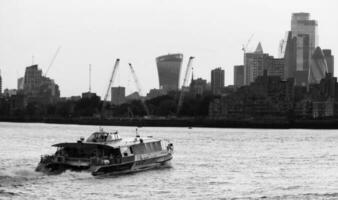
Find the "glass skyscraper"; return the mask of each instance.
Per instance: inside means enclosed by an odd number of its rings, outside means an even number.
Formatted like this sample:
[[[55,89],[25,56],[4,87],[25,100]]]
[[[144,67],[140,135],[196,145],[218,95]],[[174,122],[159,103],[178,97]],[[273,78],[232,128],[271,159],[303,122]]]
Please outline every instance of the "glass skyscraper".
[[[304,71],[309,69],[311,58],[315,50],[315,49],[318,45],[317,22],[316,20],[310,20],[310,14],[308,13],[294,13],[292,16],[291,25],[291,29],[292,37],[296,37],[297,41],[297,45],[296,49],[297,53],[296,64],[296,71]]]
[[[165,55],[157,57],[156,60],[159,78],[159,85],[160,89],[162,89],[166,92],[179,89],[180,73],[182,65],[183,58],[183,54],[167,54],[169,55]]]

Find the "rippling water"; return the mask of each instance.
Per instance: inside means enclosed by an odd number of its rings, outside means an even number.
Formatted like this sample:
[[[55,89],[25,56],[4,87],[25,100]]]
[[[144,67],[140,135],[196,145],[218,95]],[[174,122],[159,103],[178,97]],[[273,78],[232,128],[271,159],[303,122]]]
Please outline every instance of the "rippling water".
[[[7,123],[0,123],[0,199],[168,199],[338,199],[338,130],[270,130],[248,129],[170,128],[139,128],[139,133],[144,136],[164,137],[169,139],[174,143],[175,151],[174,158],[171,163],[172,167],[125,175],[96,178],[85,172],[67,172],[60,175],[48,176],[34,171],[41,154],[53,153],[55,149],[50,146],[55,143],[76,140],[82,136],[86,137],[93,132],[99,130],[96,126]],[[119,130],[121,136],[135,136],[135,127],[105,127],[105,130]]]

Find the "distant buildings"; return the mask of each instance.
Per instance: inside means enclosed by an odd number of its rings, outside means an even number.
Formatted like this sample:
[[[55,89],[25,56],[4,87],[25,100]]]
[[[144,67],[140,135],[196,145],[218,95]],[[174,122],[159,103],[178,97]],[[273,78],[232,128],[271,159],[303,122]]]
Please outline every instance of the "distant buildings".
[[[151,89],[148,93],[146,97],[148,99],[152,99],[157,97],[162,96],[166,94],[164,90],[160,89]]]
[[[47,104],[54,103],[59,99],[60,95],[59,86],[51,79],[42,75],[42,70],[38,69],[38,65],[34,65],[26,67],[25,75],[23,79],[23,92],[26,98],[27,98],[27,102],[38,102],[43,104]],[[22,88],[21,84],[20,87],[18,88]]]
[[[284,72],[285,60],[282,58],[276,58],[270,57],[271,60],[270,61],[271,63],[268,69],[267,70],[269,76],[279,76],[281,79],[286,80],[285,74]]]
[[[224,87],[224,70],[220,68],[217,68],[211,71],[211,88],[212,94],[216,95],[220,95],[222,90]]]
[[[15,89],[5,89],[3,93],[3,96],[9,98],[7,97],[11,97],[17,95],[17,90]]]
[[[134,92],[132,93],[128,95],[127,95],[125,99],[126,99],[126,101],[141,100],[142,98],[139,94],[138,92]]]
[[[17,82],[17,90],[23,90],[24,88],[24,78],[22,77],[18,79]]]
[[[125,87],[112,87],[111,90],[111,103],[114,105],[120,105],[124,103],[125,103],[126,99],[125,98]]]
[[[164,55],[156,58],[159,80],[159,85],[160,89],[162,89],[166,92],[174,90],[175,91],[179,89],[179,86],[180,74],[183,58],[183,54],[167,54],[169,55]]]
[[[234,86],[237,88],[242,87],[244,84],[244,65],[236,65],[238,66],[234,66]]]
[[[323,49],[323,51],[325,58],[327,64],[328,72],[329,73],[333,75],[334,73],[334,57],[331,53],[331,50],[329,49]]]
[[[310,20],[310,13],[295,13],[292,15],[291,26],[291,31],[289,31],[288,36],[286,43],[284,58],[285,60],[285,72],[286,78],[295,78],[295,84],[301,86],[307,86],[314,83],[319,83],[320,80],[324,78],[326,73],[334,73],[334,58],[331,54],[331,51],[327,49],[323,51],[319,48],[318,43],[318,37],[317,28],[318,24],[316,20]]]
[[[33,66],[26,67],[26,69],[24,79],[24,87],[25,93],[29,93],[38,92],[37,88],[38,88],[41,86],[42,82],[42,70],[38,69],[38,65],[31,65]]]
[[[244,85],[248,85],[255,81],[256,77],[261,76],[263,75],[263,71],[268,69],[268,68],[270,64],[270,56],[267,54],[263,53],[263,49],[262,48],[261,43],[259,43],[255,51],[251,53],[246,53],[245,56],[245,64]]]
[[[259,43],[255,51],[255,52],[245,54],[244,76],[244,85],[249,85],[255,81],[255,80],[258,76],[262,76],[264,71],[266,70],[268,75],[271,76],[278,76],[282,78],[283,80],[284,76],[284,59],[276,59],[268,54],[263,52],[263,49],[261,43]]]
[[[212,101],[209,106],[209,117],[221,119],[246,119],[254,117],[271,116],[277,117],[284,116],[292,109],[293,101],[293,80],[283,81],[280,76],[268,76],[266,70],[262,76],[258,76],[252,84],[240,88],[234,92],[230,92],[228,95],[217,98]]]
[[[205,92],[207,89],[207,80],[200,78],[196,78],[198,79],[192,79],[190,85],[190,89],[189,87],[190,92],[194,95],[197,95],[202,96]]]
[[[89,91],[87,92],[82,93],[82,97],[80,98],[85,99],[90,99],[94,97],[98,97],[97,94]]]

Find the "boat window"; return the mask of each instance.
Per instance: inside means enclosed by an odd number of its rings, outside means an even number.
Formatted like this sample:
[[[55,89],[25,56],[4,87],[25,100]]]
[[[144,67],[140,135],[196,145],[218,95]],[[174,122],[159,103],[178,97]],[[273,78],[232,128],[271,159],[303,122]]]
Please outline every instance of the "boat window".
[[[146,148],[144,143],[139,143],[141,144],[137,144],[133,146],[132,145],[132,150],[134,153],[135,154],[142,154],[146,153]]]
[[[162,150],[160,142],[159,141],[157,142],[152,143],[154,144],[155,151],[161,151]]]
[[[151,143],[146,143],[145,147],[146,145],[146,152],[148,153],[152,152],[152,147]]]
[[[161,141],[160,145],[161,147],[161,149],[166,149],[168,144],[166,141]]]

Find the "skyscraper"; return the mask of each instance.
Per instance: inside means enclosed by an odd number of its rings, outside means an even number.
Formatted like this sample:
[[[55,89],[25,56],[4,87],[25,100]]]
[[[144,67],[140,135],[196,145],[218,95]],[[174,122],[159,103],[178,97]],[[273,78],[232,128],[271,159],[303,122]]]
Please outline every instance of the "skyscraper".
[[[310,20],[310,13],[293,13],[291,21],[291,30],[288,38],[286,50],[285,55],[285,62],[287,73],[287,78],[295,78],[296,85],[307,85],[309,77],[309,72],[310,66],[312,62],[312,56],[315,51],[315,49],[318,45],[317,22],[316,20]]]
[[[294,78],[295,76],[296,68],[297,62],[296,64],[297,50],[296,52],[297,45],[297,41],[296,37],[292,37],[292,33],[290,30],[288,33],[288,38],[287,36],[285,51],[284,55],[285,65],[284,69],[285,79],[290,78]]]
[[[329,49],[323,49],[323,51],[327,65],[328,71],[328,73],[332,73],[330,74],[334,75],[334,57],[331,53],[331,50]]]
[[[259,43],[255,51],[255,52],[250,53],[246,53],[245,56],[244,83],[245,85],[249,85],[257,78],[255,77],[262,76],[265,69],[266,71],[271,64],[271,61],[272,57],[267,54],[264,53],[263,50],[261,43]]]
[[[39,68],[38,70],[38,65],[27,66],[26,69],[24,79],[24,89],[26,93],[30,93],[34,91],[36,88],[40,87],[40,86],[42,82],[42,72]]]
[[[328,69],[325,57],[323,52],[320,47],[317,47],[315,50],[314,55],[313,53],[308,78],[309,83],[314,83],[318,84],[321,80],[321,79],[325,78],[326,74],[328,73]]]
[[[164,55],[156,58],[157,67],[158,71],[159,79],[159,85],[160,89],[162,89],[166,92],[173,90],[178,90],[179,88],[180,73],[183,59],[183,54],[167,54],[169,55]]]
[[[119,105],[125,103],[125,87],[112,87],[111,90],[111,103],[115,105]]]
[[[217,68],[211,71],[211,86],[212,94],[217,95],[221,94],[221,92],[224,87],[224,70],[220,68]]]
[[[296,64],[297,62],[296,70],[299,71],[304,71],[309,69],[309,66],[312,54],[314,53],[315,49],[318,45],[317,22],[316,20],[310,20],[310,14],[308,13],[294,13],[292,16],[291,25],[291,29],[292,37],[296,37],[297,41],[297,57]]]
[[[38,65],[27,66],[25,72],[23,90],[24,94],[28,97],[28,101],[34,101],[39,102],[44,104],[53,103],[57,101],[60,96],[60,93],[59,86],[51,79],[42,75],[42,70],[38,69]]]
[[[238,88],[239,87],[243,86],[244,84],[244,65],[236,65],[238,66],[234,66],[234,86]]]

